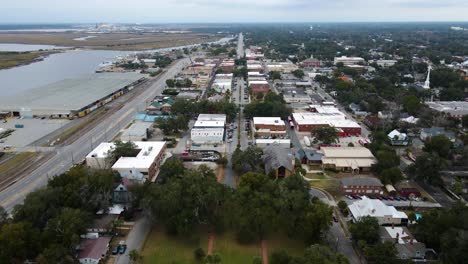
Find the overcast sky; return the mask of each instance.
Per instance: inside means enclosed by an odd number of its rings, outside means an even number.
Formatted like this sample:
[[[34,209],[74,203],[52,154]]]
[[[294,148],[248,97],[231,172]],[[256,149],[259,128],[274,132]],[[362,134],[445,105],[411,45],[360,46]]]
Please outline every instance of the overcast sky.
[[[58,23],[69,22],[73,23],[86,22],[164,23],[179,22],[332,22],[379,21],[468,21],[468,0],[5,0],[1,5],[0,23]]]

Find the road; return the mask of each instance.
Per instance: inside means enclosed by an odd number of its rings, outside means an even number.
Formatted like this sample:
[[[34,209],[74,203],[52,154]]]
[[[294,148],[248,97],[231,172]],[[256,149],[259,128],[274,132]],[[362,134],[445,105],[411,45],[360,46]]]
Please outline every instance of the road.
[[[122,255],[118,255],[114,263],[119,264],[126,264],[130,263],[129,252],[133,250],[138,250],[136,251],[141,252],[146,237],[149,233],[151,229],[151,222],[148,216],[143,216],[137,220],[134,225],[132,229],[128,235],[125,241],[127,248],[126,252]]]
[[[339,223],[333,221],[331,226],[326,235],[328,242],[333,249],[338,252],[346,256],[351,264],[356,264],[361,263],[359,257],[353,247],[351,239],[347,237],[343,229]],[[328,193],[320,189],[312,188],[308,191],[311,197],[317,197],[325,203],[331,206],[336,206],[336,203],[333,197]],[[335,208],[335,212],[334,214],[338,216],[336,207]],[[344,221],[342,218],[340,221]]]
[[[244,57],[244,48],[243,35],[242,33],[243,32],[239,33],[238,39],[237,54],[237,58],[241,58]]]
[[[90,151],[100,143],[111,139],[121,130],[131,122],[138,111],[146,107],[146,102],[152,99],[157,95],[161,93],[165,86],[165,80],[171,78],[185,66],[189,63],[188,57],[176,62],[158,77],[151,86],[140,94],[129,101],[119,110],[109,116],[70,145],[57,148],[56,154],[49,160],[45,162],[39,167],[31,173],[0,193],[0,203],[6,210],[11,211],[15,205],[22,203],[27,194],[46,185],[49,178],[67,171],[75,162],[83,160]]]

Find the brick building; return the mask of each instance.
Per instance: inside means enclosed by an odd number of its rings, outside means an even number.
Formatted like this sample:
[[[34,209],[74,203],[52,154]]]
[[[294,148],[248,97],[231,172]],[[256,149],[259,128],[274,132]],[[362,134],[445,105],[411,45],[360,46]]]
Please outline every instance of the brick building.
[[[286,134],[286,129],[285,122],[279,117],[254,117],[253,120],[253,132],[258,136],[285,136]]]
[[[382,190],[383,185],[379,179],[370,177],[348,177],[342,179],[340,187],[343,194],[359,194],[363,195],[370,194],[383,194],[383,188]]]

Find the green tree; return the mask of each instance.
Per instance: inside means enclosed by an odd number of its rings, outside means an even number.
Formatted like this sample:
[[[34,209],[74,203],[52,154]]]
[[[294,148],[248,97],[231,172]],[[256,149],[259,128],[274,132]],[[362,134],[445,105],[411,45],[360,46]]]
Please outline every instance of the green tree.
[[[171,88],[175,87],[175,80],[173,79],[167,79],[166,81],[166,85]]]
[[[406,111],[410,114],[412,115],[416,115],[419,111],[422,106],[422,105],[419,98],[414,95],[408,95],[403,98],[403,106],[405,110]]]
[[[67,264],[75,264],[76,262],[71,250],[67,248],[60,244],[52,244],[42,251],[42,252],[36,259],[37,263],[42,264],[56,263]]]
[[[302,79],[304,76],[305,75],[303,71],[299,69],[295,70],[291,73],[296,77]]]
[[[8,214],[6,210],[1,206],[0,207],[0,227],[7,222],[8,218]]]
[[[261,240],[272,231],[274,227],[277,223],[278,209],[277,199],[278,195],[278,185],[263,174],[250,172],[243,175],[240,180],[238,188],[234,196],[236,208],[231,210],[235,213],[235,221],[233,221],[239,241],[244,243]]]
[[[39,230],[33,228],[31,224],[27,222],[17,222],[3,225],[0,230],[0,263],[22,263],[28,259],[32,259],[40,252],[41,246],[40,234]]]
[[[109,151],[107,161],[108,159],[107,164],[109,164],[109,166],[112,166],[119,158],[124,157],[130,157],[134,156],[138,153],[137,151],[137,147],[134,143],[130,141],[124,142],[118,140],[114,142],[114,147],[110,150]]]
[[[251,171],[254,172],[263,172],[263,167],[261,166],[263,163],[262,159],[263,151],[262,149],[255,146],[250,146],[245,150],[243,151],[238,148],[233,152],[231,159],[233,166],[234,170],[240,173]]]
[[[346,202],[342,200],[340,200],[337,205],[338,205],[338,207],[341,211],[345,211],[346,210],[348,206]]]
[[[221,263],[221,257],[217,254],[213,254],[211,255],[207,255],[205,258],[205,262],[203,263],[208,264],[217,264]]]
[[[329,144],[336,143],[338,138],[338,131],[333,127],[324,126],[326,127],[316,127],[312,129],[312,133],[318,141],[319,141],[325,144]]]
[[[307,248],[303,257],[298,258],[296,262],[292,263],[311,264],[348,264],[349,262],[347,258],[343,255],[339,253],[332,251],[329,247],[322,245],[314,244]]]
[[[395,184],[403,180],[403,178],[401,170],[397,167],[391,167],[393,168],[384,169],[379,175],[379,177],[384,184]]]
[[[468,115],[464,115],[462,118],[462,125],[464,128],[468,128]]]
[[[349,229],[350,232],[354,241],[358,241],[362,240],[369,244],[374,244],[378,242],[380,237],[379,230],[380,226],[376,218],[368,216],[364,216],[350,226]]]
[[[80,239],[80,234],[85,233],[86,227],[90,224],[91,220],[91,216],[87,213],[83,212],[79,209],[64,208],[59,215],[49,220],[45,229],[47,236],[51,238],[56,243],[70,249],[70,250],[79,243]]]
[[[270,71],[269,74],[271,80],[281,80],[281,73],[277,71]]]
[[[278,250],[280,251],[275,251],[270,255],[269,262],[271,264],[290,264],[291,260],[292,262],[292,257],[284,250]]]
[[[378,243],[374,245],[365,247],[364,249],[364,253],[369,264],[394,264],[401,263],[399,262],[401,261],[396,258],[397,252],[397,248],[396,250],[395,244],[389,241],[387,241],[383,243]]]
[[[452,146],[452,142],[444,135],[436,135],[426,140],[423,150],[431,153],[433,152],[438,154],[441,157],[447,159],[450,153],[450,150]]]
[[[416,179],[424,181],[429,183],[433,185],[442,185],[442,180],[441,180],[439,171],[443,167],[444,163],[440,157],[436,154],[428,153],[424,153],[417,157],[415,164],[411,165],[408,170],[412,175],[416,176]]]
[[[183,176],[185,174],[186,170],[183,163],[181,159],[175,158],[170,158],[165,161],[163,165],[161,165],[160,172],[157,179],[161,179],[161,183],[165,183],[166,182],[170,179],[174,177],[178,177],[179,178]]]
[[[141,261],[142,257],[138,251],[134,249],[129,252],[129,257],[132,263],[139,263]]]

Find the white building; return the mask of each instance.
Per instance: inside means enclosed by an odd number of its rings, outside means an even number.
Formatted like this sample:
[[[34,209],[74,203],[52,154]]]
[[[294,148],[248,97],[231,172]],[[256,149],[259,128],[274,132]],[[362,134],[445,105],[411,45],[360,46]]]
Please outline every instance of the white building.
[[[393,225],[391,224],[400,225],[406,225],[408,221],[408,216],[404,212],[396,210],[394,206],[387,206],[381,201],[377,199],[370,199],[365,196],[363,196],[361,200],[357,200],[352,204],[348,206],[354,221],[358,221],[362,217],[368,216],[376,218],[378,221],[379,225]]]
[[[264,148],[270,146],[280,146],[284,148],[289,149],[291,148],[291,143],[290,139],[255,139],[255,144],[257,147]]]
[[[200,114],[191,131],[191,139],[193,143],[198,144],[214,144],[223,143],[224,139],[225,126],[226,122],[226,115],[220,114]]]
[[[119,173],[121,177],[141,182],[148,180],[155,180],[159,172],[159,169],[164,159],[166,147],[166,142],[151,142],[135,141],[134,143],[137,148],[136,155],[129,157],[122,157],[112,164],[109,163],[109,154],[115,147],[115,143],[112,142],[108,143],[106,142],[99,145],[91,152],[86,157],[86,163],[90,168],[99,169],[111,168]]]
[[[281,72],[284,73],[290,73],[298,69],[299,67],[296,65],[290,62],[271,62],[273,63],[268,63],[266,66],[268,72],[275,71]]]
[[[397,62],[397,60],[377,60],[376,63],[378,66],[383,67],[390,67],[396,64]]]
[[[233,75],[232,73],[230,74],[216,74],[215,79],[212,86],[218,93],[224,93],[228,91],[231,91],[232,87]]]
[[[335,57],[334,60],[334,65],[341,62],[345,66],[360,64],[366,63],[365,62],[365,60],[363,58],[359,57],[351,57],[343,56],[341,57]]]

